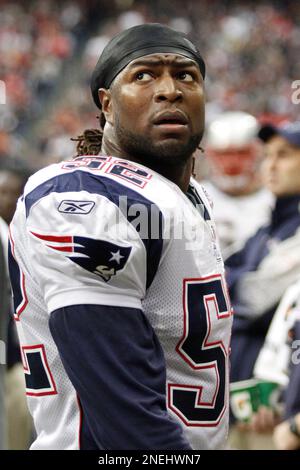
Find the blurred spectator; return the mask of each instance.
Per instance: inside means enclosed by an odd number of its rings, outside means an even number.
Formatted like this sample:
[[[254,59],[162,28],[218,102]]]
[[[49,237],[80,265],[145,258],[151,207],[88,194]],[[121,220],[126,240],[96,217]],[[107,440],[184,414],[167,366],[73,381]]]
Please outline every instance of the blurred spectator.
[[[4,160],[9,157],[10,149],[10,138],[8,133],[0,130],[0,163],[2,159],[3,160]]]
[[[26,121],[30,121],[41,105],[40,101],[47,97],[50,91],[56,84],[64,61],[71,56],[76,39],[74,31],[76,25],[80,20],[80,6],[75,4],[71,10],[67,2],[58,3],[44,0],[40,2],[1,2],[0,33],[0,71],[1,79],[6,83],[7,99],[5,107],[5,113],[12,112],[15,117],[15,128],[22,130],[22,126],[26,125]]]
[[[300,131],[300,123],[295,123],[279,128],[264,126],[260,132],[260,137],[265,141],[266,153],[263,168],[266,185],[276,197],[275,205],[268,225],[258,230],[254,236],[249,239],[242,250],[232,255],[226,262],[228,284],[235,313],[235,318],[233,324],[231,368],[231,381],[238,381],[251,378],[253,373],[253,367],[259,352],[263,344],[266,333],[275,310],[285,290],[300,277],[300,262],[298,254],[300,247]]]
[[[16,208],[17,201],[23,190],[23,188],[29,175],[28,171],[13,166],[8,163],[0,165],[0,218],[1,216],[8,225],[10,223]]]
[[[266,152],[263,167],[265,184],[276,197],[275,206],[272,212],[269,224],[258,230],[254,236],[249,239],[242,250],[234,254],[226,260],[227,276],[228,284],[235,315],[233,325],[231,351],[231,382],[235,382],[250,379],[253,375],[254,364],[264,343],[266,334],[275,311],[286,289],[300,278],[300,262],[298,254],[300,247],[300,122],[295,122],[282,127],[264,126],[260,131],[259,136],[265,143]],[[263,420],[268,421],[269,417],[263,410]],[[249,445],[256,445],[251,441]]]
[[[272,432],[276,449],[287,450],[300,449],[300,369],[299,364],[300,360],[299,356],[300,346],[300,280],[286,291],[276,311],[267,334],[265,342],[262,348],[255,365],[254,372],[255,377],[260,379],[279,384],[283,390],[282,398],[283,410],[281,418],[282,423],[278,424],[278,417],[272,408],[268,408],[260,407],[257,412],[253,415],[250,427],[254,432],[265,435]]]
[[[31,416],[27,405],[24,370],[20,355],[20,349],[19,342],[14,321],[12,315],[8,322],[7,353],[7,371],[5,379],[5,413],[6,435],[6,445],[8,450],[28,450],[31,444],[33,436],[33,425]]]
[[[246,240],[261,226],[267,221],[271,209],[272,197],[269,191],[261,187],[260,169],[261,157],[261,146],[258,142],[257,135],[259,127],[257,120],[251,115],[244,112],[235,111],[223,113],[213,120],[208,127],[206,135],[206,155],[209,168],[209,180],[201,182],[212,199],[215,219],[222,252],[225,258],[242,247]]]
[[[59,110],[52,116],[51,124],[43,136],[43,140],[41,140],[43,159],[43,165],[45,165],[58,162],[64,159],[72,158],[75,154],[76,147],[72,141],[71,138],[82,132],[82,122],[83,112],[80,117],[75,107],[67,107],[57,109]],[[87,115],[86,122],[89,120]]]
[[[0,341],[1,339],[0,348],[0,449],[3,450],[9,449],[22,450],[28,449],[32,435],[32,421],[27,407],[25,391],[25,383],[23,366],[21,361],[19,343],[13,318],[11,312],[11,297],[8,276],[7,256],[8,232],[8,226],[0,216]]]
[[[298,413],[293,417],[293,421],[289,420],[283,422],[276,426],[273,439],[274,439],[276,450],[300,450],[300,413]]]
[[[5,394],[4,382],[6,369],[6,361],[4,344],[6,344],[7,336],[8,315],[10,299],[9,298],[9,294],[7,266],[7,258],[6,260],[8,229],[6,223],[0,218],[0,342],[1,340],[0,347],[0,450],[6,449],[6,427],[4,406]]]
[[[16,337],[15,325],[11,317],[11,310],[10,293],[8,283],[7,260],[5,255],[7,251],[8,227],[15,211],[17,200],[21,194],[29,173],[21,167],[19,168],[9,163],[0,165],[0,308],[0,339],[6,342],[7,348],[7,371],[5,366],[0,365],[0,408],[2,400],[1,393],[4,392],[1,382],[4,376],[4,371],[6,371],[5,380],[5,411],[0,409],[0,420],[5,418],[5,448],[20,450],[29,448],[32,427],[31,420],[27,407],[25,393],[25,384],[23,367],[20,356],[19,343]],[[0,431],[0,442],[1,440],[1,429]]]

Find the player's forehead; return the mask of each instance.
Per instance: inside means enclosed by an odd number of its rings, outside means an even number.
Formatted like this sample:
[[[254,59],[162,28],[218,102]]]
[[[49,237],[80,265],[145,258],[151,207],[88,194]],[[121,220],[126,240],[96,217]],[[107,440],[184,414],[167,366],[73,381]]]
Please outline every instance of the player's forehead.
[[[125,68],[117,75],[114,81],[115,83],[117,82],[122,83],[131,72],[141,67],[153,68],[165,66],[166,67],[173,67],[178,69],[189,68],[195,68],[199,72],[199,76],[202,76],[197,62],[192,59],[181,54],[175,53],[153,53],[141,56],[129,62]]]
[[[180,67],[193,67],[199,68],[197,62],[188,57],[178,53],[153,53],[151,54],[144,55],[131,61],[125,68],[125,70],[134,68],[140,66],[140,65],[159,66],[163,65],[172,66],[172,65]]]

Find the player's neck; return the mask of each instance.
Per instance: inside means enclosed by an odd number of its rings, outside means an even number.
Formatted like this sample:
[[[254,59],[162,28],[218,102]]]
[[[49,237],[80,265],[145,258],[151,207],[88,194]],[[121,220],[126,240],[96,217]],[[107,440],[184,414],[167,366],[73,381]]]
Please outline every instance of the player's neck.
[[[146,166],[160,174],[174,183],[185,193],[187,192],[193,167],[193,160],[192,155],[189,159],[183,166],[170,168],[169,166],[155,164],[151,165],[147,164]],[[139,164],[144,165],[142,159],[135,158],[123,151],[116,142],[112,139],[105,138],[105,134],[104,133],[102,144],[101,153],[105,155],[111,155],[117,157],[126,159]]]
[[[183,165],[179,167],[172,167],[172,168],[164,166],[160,166],[156,165],[150,166],[150,168],[160,174],[174,183],[185,193],[187,193],[191,176],[192,176],[193,162],[192,155],[187,162]]]

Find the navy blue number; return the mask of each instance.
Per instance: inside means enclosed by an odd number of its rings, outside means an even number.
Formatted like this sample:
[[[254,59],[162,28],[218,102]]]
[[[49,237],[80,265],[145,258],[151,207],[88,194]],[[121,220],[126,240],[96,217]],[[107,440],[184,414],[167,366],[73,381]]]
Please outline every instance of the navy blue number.
[[[116,163],[118,164],[113,164],[111,168],[109,168],[109,173],[113,174],[130,182],[141,187],[145,187],[146,181],[150,178],[150,174],[147,172],[130,164],[126,165],[126,163]]]
[[[22,357],[25,374],[26,394],[32,396],[41,396],[57,394],[57,391],[55,383],[49,367],[45,351],[44,345],[35,345],[31,346],[22,346]]]
[[[110,157],[104,156],[85,156],[81,157],[78,157],[69,162],[68,161],[62,164],[62,168],[68,170],[72,170],[78,168],[84,167],[89,168],[93,170],[98,170],[102,169],[105,164],[106,164]]]
[[[35,396],[52,395],[57,393],[56,387],[48,362],[44,345],[43,344],[26,346],[21,344],[21,352],[23,365],[25,374],[26,392],[27,395]],[[14,304],[14,316],[17,326],[21,319],[21,315],[25,310],[28,305],[28,301],[26,293],[24,272],[22,272],[16,259],[15,260],[14,243],[13,238],[10,231],[10,237],[8,254],[9,266],[9,270],[12,287]]]
[[[211,328],[212,314],[216,315],[218,320],[229,317],[231,313],[230,303],[220,276],[210,276],[212,277],[195,280],[186,280],[184,286],[184,334],[177,347],[177,351],[183,359],[193,369],[199,372],[199,382],[195,385],[169,384],[169,406],[187,425],[196,426],[216,426],[224,414],[227,376],[227,351],[223,343],[211,337]],[[210,377],[215,376],[214,391],[211,390],[211,377],[210,381],[210,393],[206,388],[205,379],[205,370],[209,372]]]

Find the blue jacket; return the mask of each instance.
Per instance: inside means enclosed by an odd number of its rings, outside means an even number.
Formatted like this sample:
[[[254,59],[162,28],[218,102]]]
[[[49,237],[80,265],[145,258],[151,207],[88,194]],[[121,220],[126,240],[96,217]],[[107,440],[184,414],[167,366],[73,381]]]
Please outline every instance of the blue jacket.
[[[233,325],[231,349],[231,382],[249,379],[253,373],[253,368],[259,352],[264,342],[265,336],[280,299],[286,287],[282,278],[282,292],[278,292],[278,300],[258,315],[253,309],[253,303],[242,301],[245,296],[241,295],[241,289],[247,290],[247,274],[254,272],[258,274],[262,264],[272,253],[272,246],[281,244],[289,239],[299,236],[297,232],[300,226],[300,215],[299,211],[300,201],[300,195],[277,199],[274,209],[271,215],[270,224],[259,229],[254,236],[249,239],[242,250],[234,254],[225,261],[227,272],[227,281],[235,315]],[[296,282],[299,272],[296,268],[292,273]],[[272,289],[272,272],[270,272],[270,292]],[[264,295],[268,296],[267,290]]]

